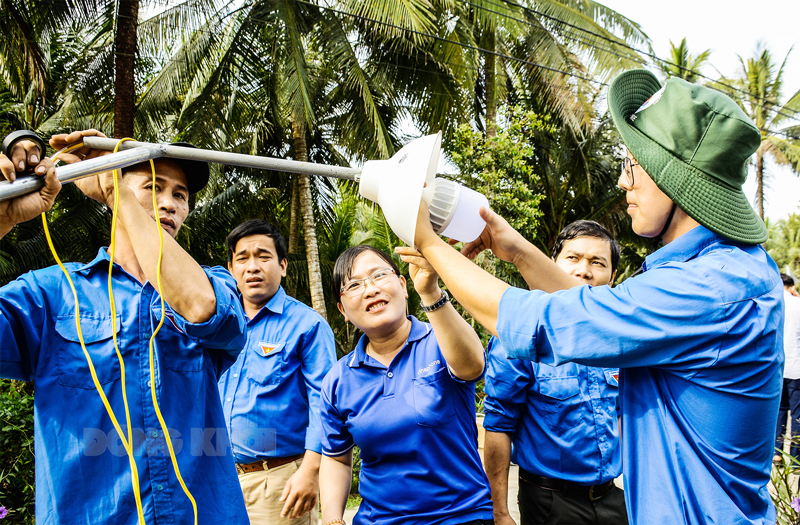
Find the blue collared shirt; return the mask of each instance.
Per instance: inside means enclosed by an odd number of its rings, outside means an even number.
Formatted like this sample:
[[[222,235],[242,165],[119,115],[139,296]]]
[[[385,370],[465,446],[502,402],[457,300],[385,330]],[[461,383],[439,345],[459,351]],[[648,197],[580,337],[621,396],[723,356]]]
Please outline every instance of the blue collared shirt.
[[[368,338],[362,337],[354,351],[337,362],[322,384],[322,454],[339,457],[358,443],[362,461],[359,490],[363,499],[353,524],[441,525],[458,524],[479,519],[491,520],[493,515],[488,481],[483,470],[478,452],[474,399],[474,382],[464,382],[451,375],[431,327],[411,316],[412,325],[407,342],[387,368],[364,352]]]
[[[550,478],[564,479],[584,485],[594,485],[604,483],[619,476],[622,468],[618,426],[618,369],[589,367],[575,363],[566,363],[558,367],[519,359],[509,359],[503,345],[494,337],[490,343],[486,382],[485,415],[484,426],[488,431],[511,433],[513,446],[512,461],[528,472]]]
[[[114,523],[136,525],[137,518],[128,459],[94,384],[77,336],[74,299],[65,275],[56,266],[24,274],[0,290],[0,372],[3,377],[35,382],[36,522],[41,525]],[[229,444],[216,385],[219,373],[232,363],[245,341],[245,318],[235,291],[235,282],[222,267],[204,269],[213,286],[217,302],[215,315],[205,323],[191,324],[167,307],[167,318],[157,336],[154,363],[159,406],[171,436],[181,474],[199,507],[199,523],[239,525],[248,519]],[[145,522],[191,524],[193,520],[192,506],[177,480],[151,398],[148,341],[161,318],[160,298],[151,284],[143,284],[115,264],[113,274],[118,346],[124,361],[127,393]],[[66,264],[79,297],[81,330],[99,380],[124,433],[126,425],[121,386],[121,369],[114,350],[108,291],[108,255],[103,248],[90,264]]]
[[[219,391],[222,398],[225,418],[237,463],[248,463],[271,457],[283,457],[301,454],[308,450],[320,453],[319,393],[323,379],[336,361],[334,334],[321,315],[301,302],[286,295],[283,288],[279,287],[278,291],[248,324],[247,344],[233,365],[219,379]]]
[[[757,524],[775,523],[776,515],[767,489],[773,452],[774,430],[782,383],[783,287],[775,265],[760,245],[735,244],[699,225],[646,258],[644,273],[615,287],[579,287],[550,294],[537,291],[507,290],[500,303],[497,330],[510,356],[554,364],[574,361],[590,366],[620,366],[624,480],[630,523],[692,523]]]

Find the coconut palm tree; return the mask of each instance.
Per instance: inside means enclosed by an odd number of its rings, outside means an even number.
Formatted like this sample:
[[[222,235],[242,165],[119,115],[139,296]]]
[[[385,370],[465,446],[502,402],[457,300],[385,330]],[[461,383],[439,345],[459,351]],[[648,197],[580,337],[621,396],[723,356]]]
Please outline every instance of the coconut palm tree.
[[[800,113],[800,89],[791,96],[782,107],[780,102],[783,89],[783,74],[790,50],[782,62],[778,65],[762,41],[755,48],[754,55],[746,60],[740,56],[740,69],[737,77],[729,80],[724,78],[714,86],[732,95],[761,132],[761,144],[756,152],[755,165],[756,169],[757,191],[756,199],[759,216],[764,219],[764,185],[768,175],[765,166],[766,157],[770,157],[776,164],[789,166],[796,175],[800,175],[800,125],[794,124],[781,128],[782,124],[789,123]]]
[[[689,82],[696,83],[699,77],[699,70],[702,65],[707,62],[711,52],[709,48],[695,55],[691,54],[685,38],[683,38],[677,47],[670,39],[670,47],[671,45],[669,60],[660,62],[659,66],[662,72],[668,78],[676,77],[681,78]]]
[[[178,127],[183,138],[211,147],[251,153],[293,157],[298,160],[332,164],[347,164],[342,152],[353,158],[378,158],[391,156],[398,140],[391,128],[396,127],[398,97],[393,88],[370,63],[361,60],[348,22],[314,4],[289,0],[257,0],[227,3],[193,22],[195,26],[161,35],[149,30],[149,26],[183,28],[187,25],[173,22],[187,19],[191,11],[182,3],[141,24],[153,38],[142,39],[143,49],[160,49],[179,34],[184,43],[169,56],[142,96],[137,119],[140,128]],[[299,219],[288,224],[290,246],[294,250],[296,234],[302,228],[313,307],[325,316],[326,312],[316,227],[331,218],[331,198],[336,189],[328,181],[303,175],[273,177],[276,186],[284,188],[285,201],[293,204],[290,216]],[[320,211],[327,207],[326,216],[320,217]]]

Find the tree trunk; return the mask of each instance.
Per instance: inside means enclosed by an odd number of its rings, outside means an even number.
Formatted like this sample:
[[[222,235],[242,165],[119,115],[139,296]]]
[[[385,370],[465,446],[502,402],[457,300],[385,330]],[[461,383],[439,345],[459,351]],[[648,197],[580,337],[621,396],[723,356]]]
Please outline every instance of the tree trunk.
[[[299,205],[299,182],[297,176],[295,175],[292,180],[292,192],[290,208],[290,225],[288,245],[288,249],[289,253],[298,253],[299,237],[300,212]]]
[[[299,182],[296,175],[292,177],[292,191],[290,205],[290,222],[288,242],[288,253],[293,254],[298,254],[300,217],[299,196]],[[296,298],[297,286],[297,282],[295,278],[287,286],[287,294]]]
[[[135,70],[135,59],[137,51],[137,41],[139,0],[119,0],[119,9],[117,19],[117,29],[115,39],[115,88],[114,127],[113,134],[115,138],[134,137],[134,116],[135,94],[134,76]]]
[[[327,320],[327,316],[325,304],[317,242],[309,176],[305,174],[298,174],[298,188],[300,207],[302,216],[311,299],[313,308]],[[292,121],[292,136],[296,160],[308,162],[307,150],[304,126],[296,120]]]
[[[488,140],[496,136],[497,129],[496,120],[496,77],[495,73],[496,63],[496,55],[489,53],[485,53],[484,59],[485,65],[485,96],[486,94],[485,108],[486,112],[485,117],[486,122],[485,131],[485,138]],[[486,41],[486,49],[494,53],[496,45],[495,32],[489,28]]]
[[[761,219],[764,220],[764,192],[763,187],[764,165],[764,157],[760,150],[757,154],[756,166],[757,186],[757,199],[758,213]]]

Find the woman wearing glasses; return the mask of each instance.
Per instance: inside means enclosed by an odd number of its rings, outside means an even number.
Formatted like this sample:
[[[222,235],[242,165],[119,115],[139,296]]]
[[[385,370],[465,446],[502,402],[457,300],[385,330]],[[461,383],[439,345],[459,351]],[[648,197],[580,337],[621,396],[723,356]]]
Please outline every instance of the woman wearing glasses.
[[[493,523],[489,486],[478,454],[474,402],[474,381],[484,373],[485,357],[481,342],[472,328],[462,319],[438,285],[438,275],[423,257],[410,248],[397,248],[402,259],[409,264],[409,272],[431,324],[424,323],[406,314],[407,295],[406,282],[389,255],[371,246],[360,245],[346,250],[335,263],[333,282],[340,312],[364,333],[354,351],[340,360],[323,381],[321,418],[323,455],[320,478],[323,525],[345,524],[342,518],[351,483],[352,447],[357,444],[361,450],[360,492],[362,499],[354,524],[405,524],[480,525]]]

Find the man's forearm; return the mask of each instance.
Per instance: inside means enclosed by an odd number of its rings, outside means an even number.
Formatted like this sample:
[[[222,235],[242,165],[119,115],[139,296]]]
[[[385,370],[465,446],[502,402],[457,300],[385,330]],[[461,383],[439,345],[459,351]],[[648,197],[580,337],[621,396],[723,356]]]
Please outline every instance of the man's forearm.
[[[450,292],[463,307],[483,326],[493,334],[497,335],[496,325],[500,300],[504,292],[508,289],[509,285],[491,275],[463,256],[435,235],[418,242],[417,248],[436,270]]]
[[[485,447],[484,451],[485,469],[490,486],[495,517],[498,518],[509,513],[507,502],[508,498],[508,482],[512,443],[509,434],[487,430],[485,436]]]
[[[532,244],[527,244],[513,262],[531,290],[541,290],[549,293],[578,286],[582,284],[579,280],[571,276],[558,266],[553,260]]]
[[[163,298],[176,312],[190,322],[199,323],[209,320],[216,312],[216,299],[213,286],[202,268],[170,235],[163,233],[163,254],[161,266],[161,282]],[[118,220],[127,234],[137,259],[146,277],[153,286],[157,287],[157,273],[160,242],[158,230],[161,226],[150,217],[131,193],[120,192],[121,196]]]

